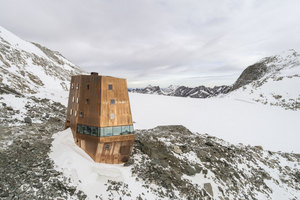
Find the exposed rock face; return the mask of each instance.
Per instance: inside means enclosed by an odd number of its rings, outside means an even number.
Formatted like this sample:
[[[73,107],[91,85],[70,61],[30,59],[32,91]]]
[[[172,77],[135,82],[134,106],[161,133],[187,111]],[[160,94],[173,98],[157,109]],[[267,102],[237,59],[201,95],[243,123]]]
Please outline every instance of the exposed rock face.
[[[167,94],[170,96],[188,97],[195,98],[206,98],[216,96],[220,94],[225,94],[229,92],[231,87],[229,86],[216,86],[212,88],[203,86],[199,86],[194,88],[184,87],[186,86],[180,86],[173,93]]]
[[[276,152],[266,151],[259,147],[246,146],[240,145],[232,145],[224,141],[206,134],[199,134],[191,132],[183,126],[160,126],[153,129],[145,130],[136,130],[136,140],[132,155],[129,161],[126,165],[132,165],[132,174],[137,176],[139,180],[145,181],[145,186],[162,198],[180,199],[184,198],[193,199],[273,199],[277,193],[272,190],[281,191],[287,191],[287,199],[295,199],[299,196],[300,186],[299,176],[300,170],[300,155]],[[159,186],[153,188],[153,184]]]
[[[300,91],[298,85],[300,85],[300,55],[294,50],[289,50],[279,55],[263,58],[262,60],[255,64],[246,68],[238,79],[233,86],[230,94],[236,98],[248,98],[261,103],[276,106],[280,106],[286,108],[284,109],[299,110],[300,108]]]
[[[267,67],[264,61],[250,66],[245,69],[234,84],[231,90],[235,90],[256,80],[258,80],[263,77],[266,73],[267,71]]]

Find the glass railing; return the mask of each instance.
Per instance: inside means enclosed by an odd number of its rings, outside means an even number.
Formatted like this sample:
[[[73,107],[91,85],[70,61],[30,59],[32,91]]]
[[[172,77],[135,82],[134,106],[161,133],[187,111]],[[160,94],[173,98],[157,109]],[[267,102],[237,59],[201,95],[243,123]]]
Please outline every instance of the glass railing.
[[[99,127],[89,126],[77,124],[77,133],[82,134],[94,136],[99,137],[115,136],[131,134],[134,132],[133,125],[123,126],[104,127],[103,128]]]

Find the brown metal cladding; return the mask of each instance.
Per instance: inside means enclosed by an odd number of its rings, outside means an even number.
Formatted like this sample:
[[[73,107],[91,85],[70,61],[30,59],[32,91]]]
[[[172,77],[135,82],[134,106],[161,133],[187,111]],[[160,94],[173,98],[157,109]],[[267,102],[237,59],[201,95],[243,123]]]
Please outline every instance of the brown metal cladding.
[[[132,117],[131,113],[127,86],[126,79],[117,78],[105,76],[98,76],[98,74],[93,74],[91,75],[84,75],[72,76],[71,80],[68,105],[66,121],[66,128],[70,126],[74,137],[75,143],[85,151],[95,162],[112,163],[122,163],[128,161],[134,142],[134,134],[125,135],[102,137],[98,137],[77,133],[77,126],[78,124],[97,127],[107,127],[132,125]],[[112,90],[109,89],[109,85],[112,85]]]

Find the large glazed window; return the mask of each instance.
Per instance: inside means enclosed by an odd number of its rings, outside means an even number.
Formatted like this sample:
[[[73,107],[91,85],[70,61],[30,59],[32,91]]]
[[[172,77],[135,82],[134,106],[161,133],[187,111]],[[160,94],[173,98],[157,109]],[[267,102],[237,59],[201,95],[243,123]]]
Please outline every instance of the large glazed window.
[[[83,127],[85,126],[81,125],[78,125],[77,128],[77,132],[81,134],[83,134]]]
[[[133,127],[132,125],[124,126],[105,127],[102,127],[104,128],[90,126],[80,125],[78,123],[77,128],[77,133],[82,134],[89,135],[97,137],[101,137],[116,136],[122,135],[133,134]]]
[[[122,131],[121,127],[119,126],[115,126],[117,127],[113,127],[113,135],[121,135]]]
[[[129,134],[130,133],[130,129],[129,126],[122,126],[122,135],[125,134]]]
[[[94,136],[98,136],[98,127],[91,127],[91,135]]]
[[[110,136],[112,136],[112,127],[107,127],[103,128],[103,137]]]

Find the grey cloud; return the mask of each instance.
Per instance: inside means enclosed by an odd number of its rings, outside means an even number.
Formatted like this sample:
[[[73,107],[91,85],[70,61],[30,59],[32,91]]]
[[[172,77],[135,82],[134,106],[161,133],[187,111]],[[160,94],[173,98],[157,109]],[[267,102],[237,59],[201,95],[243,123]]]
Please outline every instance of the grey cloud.
[[[116,0],[92,0],[88,1],[78,0],[51,0],[46,1],[34,0],[2,0],[0,10],[0,25],[15,33],[26,40],[37,42],[50,48],[59,51],[73,62],[88,71],[97,71],[102,74],[128,78],[129,86],[139,87],[155,83],[165,86],[178,83],[189,86],[221,84],[232,84],[243,69],[261,58],[292,48],[299,50],[300,44],[300,27],[298,23],[300,16],[298,9],[300,5],[300,0],[268,0],[264,1],[256,0],[241,1],[237,0],[213,0],[209,1],[199,0],[184,1],[180,0],[130,0],[126,1]]]

